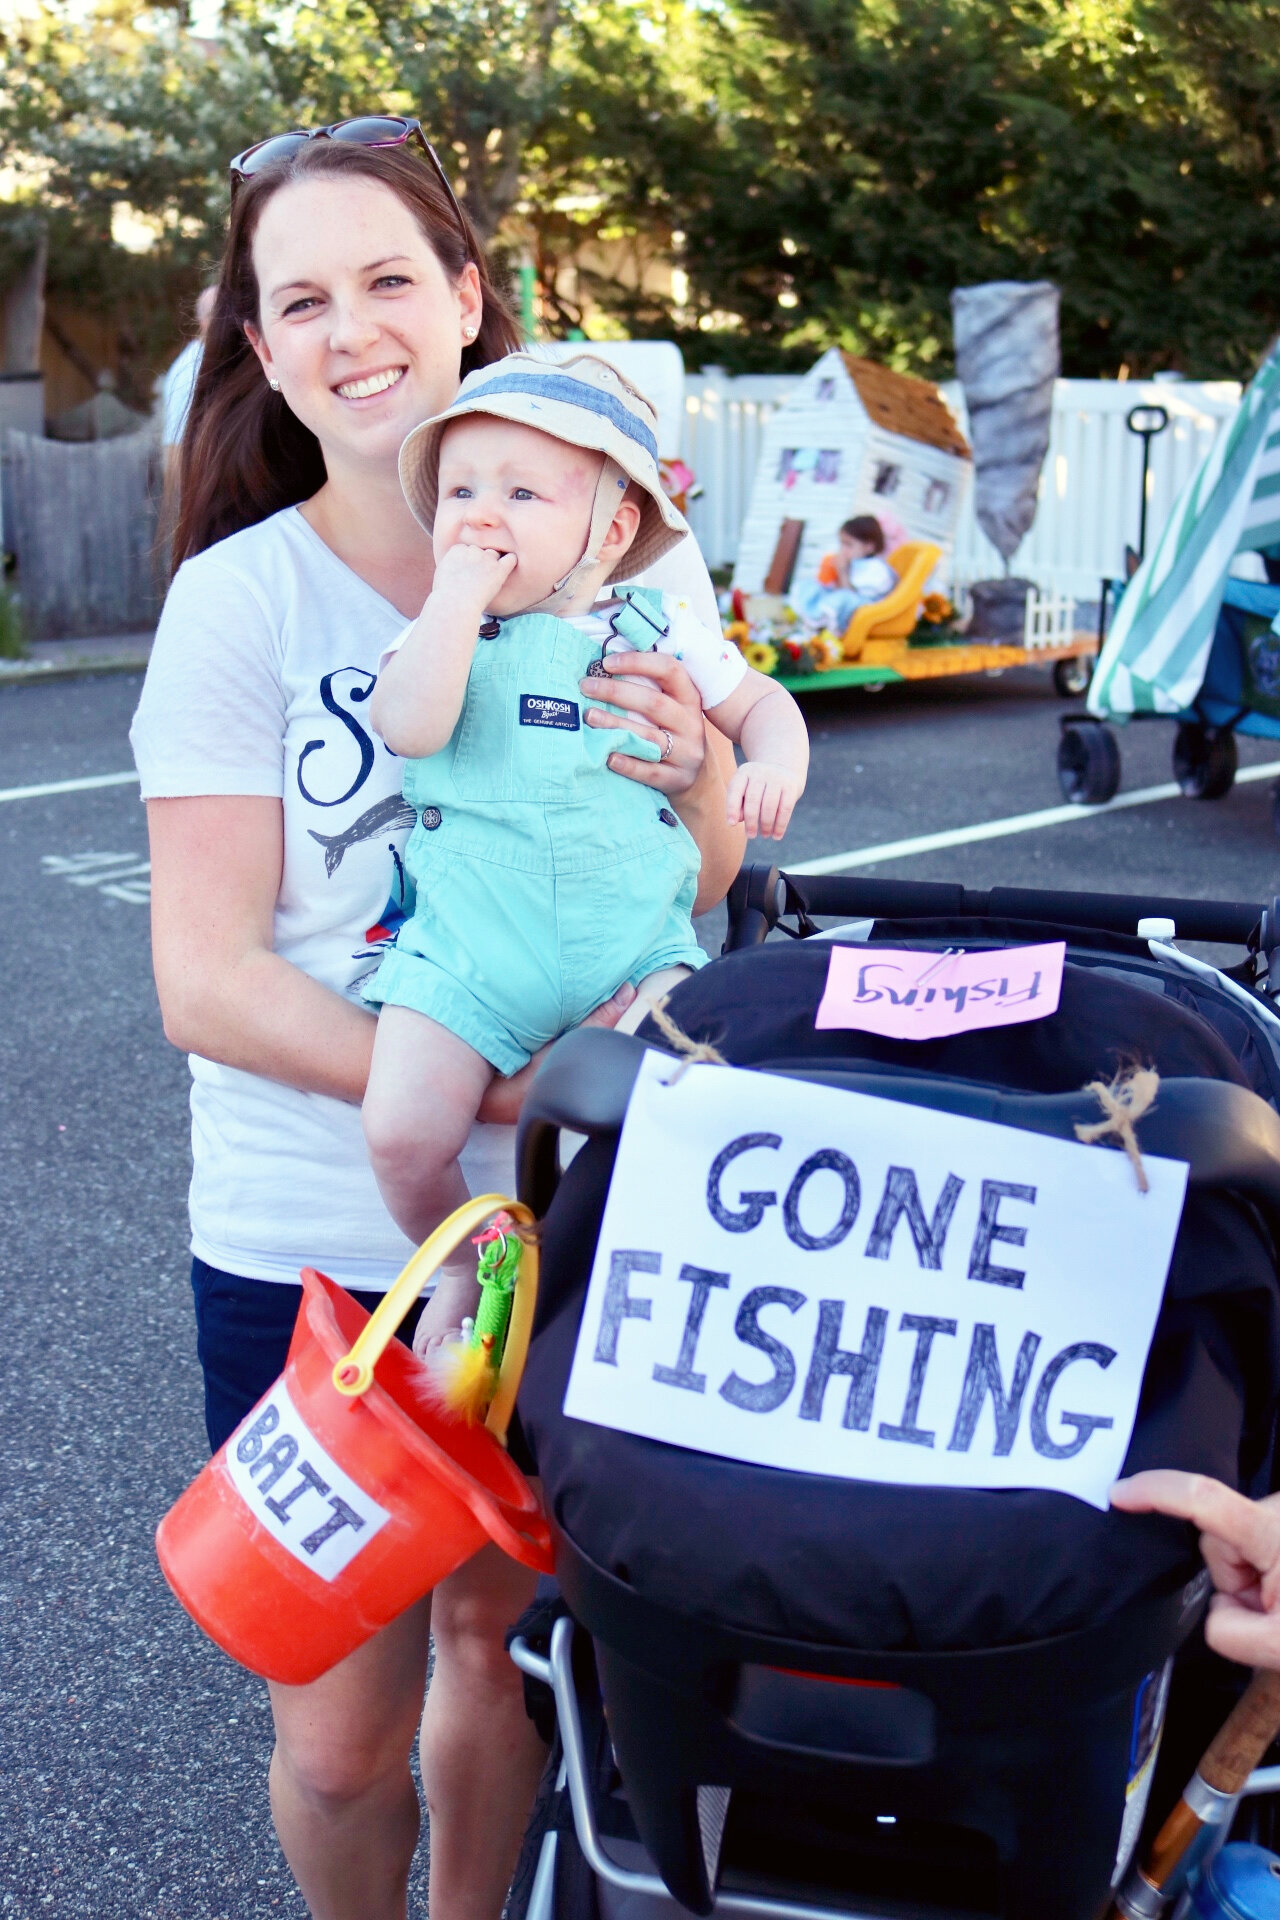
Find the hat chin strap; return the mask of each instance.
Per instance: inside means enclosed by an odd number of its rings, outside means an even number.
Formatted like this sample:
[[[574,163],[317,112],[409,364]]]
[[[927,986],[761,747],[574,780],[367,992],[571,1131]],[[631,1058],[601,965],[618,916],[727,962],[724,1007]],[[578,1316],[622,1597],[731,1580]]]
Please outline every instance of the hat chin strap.
[[[612,523],[629,481],[625,469],[606,455],[597,483],[584,552],[571,570],[554,586],[549,594],[521,611],[555,614],[579,591],[585,579],[598,565],[600,548]]]

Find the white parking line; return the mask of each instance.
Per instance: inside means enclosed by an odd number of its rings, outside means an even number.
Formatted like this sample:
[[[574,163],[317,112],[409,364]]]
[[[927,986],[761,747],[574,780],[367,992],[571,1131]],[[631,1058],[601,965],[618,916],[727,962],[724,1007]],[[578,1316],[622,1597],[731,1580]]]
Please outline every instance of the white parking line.
[[[820,875],[845,871],[950,848],[1088,820],[1110,813],[1179,797],[1182,791],[1175,781],[1118,794],[1112,801],[1096,806],[1069,804],[862,848],[799,863],[786,862],[786,870],[797,875]],[[0,790],[0,802],[69,793],[136,783],[139,775],[134,771]],[[1236,785],[1280,777],[1280,759],[1241,768],[1236,775]]]
[[[60,878],[77,887],[94,889],[104,895],[131,904],[148,905],[150,900],[150,862],[134,853],[120,854],[88,852],[74,855],[44,855],[41,863],[46,876]]]
[[[786,872],[797,875],[820,875],[840,872],[949,848],[1091,819],[1107,813],[1179,797],[1182,791],[1176,783],[1170,782],[1117,795],[1112,801],[1096,806],[1068,804],[968,826],[862,848],[801,863],[783,862]],[[1280,776],[1280,759],[1243,768],[1236,775],[1237,785]]]
[[[0,789],[0,802],[13,801],[100,789],[138,783],[139,773],[131,771],[7,789]]]

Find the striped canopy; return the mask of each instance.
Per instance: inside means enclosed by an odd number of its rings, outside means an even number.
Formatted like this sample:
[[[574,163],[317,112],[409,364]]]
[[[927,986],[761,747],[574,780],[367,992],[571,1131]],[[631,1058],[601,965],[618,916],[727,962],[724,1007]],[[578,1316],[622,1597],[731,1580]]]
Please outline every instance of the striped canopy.
[[[1280,344],[1278,340],[1244,395],[1237,414],[1209,452],[1177,502],[1167,524],[1124,591],[1089,691],[1088,710],[1102,718],[1143,712],[1174,715],[1188,710],[1200,690],[1229,570],[1237,553],[1280,544]]]

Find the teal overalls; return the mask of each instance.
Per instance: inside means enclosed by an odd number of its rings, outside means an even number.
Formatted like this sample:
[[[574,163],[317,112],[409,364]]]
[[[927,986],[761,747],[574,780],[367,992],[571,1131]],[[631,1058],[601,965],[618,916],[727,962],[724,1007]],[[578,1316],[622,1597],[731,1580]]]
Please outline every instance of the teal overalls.
[[[656,760],[658,747],[628,731],[587,727],[579,682],[600,654],[599,643],[553,615],[530,613],[502,621],[494,638],[479,638],[458,723],[443,750],[405,765],[404,796],[419,814],[404,856],[415,893],[415,907],[364,993],[370,1001],[409,1007],[445,1025],[505,1075],[519,1070],[539,1047],[580,1021],[626,981],[635,984],[661,967],[705,964],[690,922],[701,860],[695,843],[662,794],[609,770],[604,762],[613,751]],[[626,637],[650,645],[662,597],[652,589],[631,589],[614,625]]]

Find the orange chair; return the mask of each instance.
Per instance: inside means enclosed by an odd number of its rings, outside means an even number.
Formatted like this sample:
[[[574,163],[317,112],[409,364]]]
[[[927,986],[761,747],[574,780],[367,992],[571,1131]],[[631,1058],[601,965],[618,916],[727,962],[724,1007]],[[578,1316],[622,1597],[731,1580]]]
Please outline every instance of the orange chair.
[[[868,640],[905,639],[914,631],[926,584],[941,557],[942,550],[927,541],[907,542],[886,557],[898,578],[898,585],[885,597],[856,609],[842,637],[842,648],[846,660],[856,660]]]

